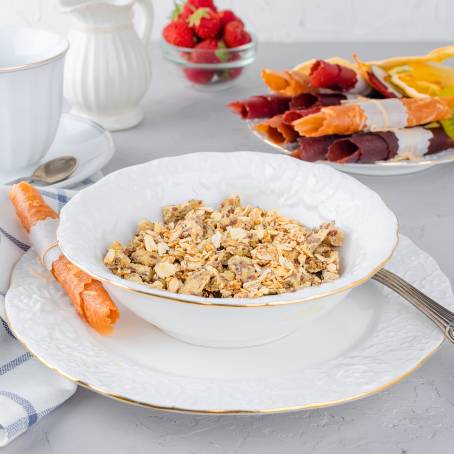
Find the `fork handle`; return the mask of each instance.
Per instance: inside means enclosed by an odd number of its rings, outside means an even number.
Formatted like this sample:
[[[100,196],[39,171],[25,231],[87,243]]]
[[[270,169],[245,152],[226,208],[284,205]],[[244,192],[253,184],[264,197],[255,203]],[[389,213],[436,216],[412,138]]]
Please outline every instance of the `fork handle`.
[[[408,301],[428,317],[441,329],[448,340],[454,343],[454,313],[445,308],[404,280],[395,274],[383,268],[375,274],[372,279],[376,280],[385,286],[391,289]]]

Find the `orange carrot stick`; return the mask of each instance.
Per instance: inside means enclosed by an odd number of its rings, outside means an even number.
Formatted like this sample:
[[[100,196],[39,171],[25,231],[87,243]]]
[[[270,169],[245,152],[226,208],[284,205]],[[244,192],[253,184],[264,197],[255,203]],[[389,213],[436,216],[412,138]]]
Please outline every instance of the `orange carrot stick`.
[[[107,334],[112,331],[113,326],[119,318],[119,311],[100,282],[94,279],[74,265],[65,257],[61,254],[52,264],[52,274],[66,292],[81,318],[97,331],[102,334]],[[49,218],[57,219],[58,215],[52,208],[47,205],[39,192],[32,186],[25,181],[13,186],[9,193],[9,197],[16,210],[17,216],[27,233],[36,224]]]

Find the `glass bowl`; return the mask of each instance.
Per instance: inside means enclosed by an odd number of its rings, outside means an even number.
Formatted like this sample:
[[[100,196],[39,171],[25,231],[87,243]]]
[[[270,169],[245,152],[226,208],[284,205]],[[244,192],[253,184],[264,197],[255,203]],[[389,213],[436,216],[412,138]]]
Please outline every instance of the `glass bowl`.
[[[179,72],[186,81],[193,87],[199,90],[206,91],[212,91],[221,90],[232,86],[244,71],[245,67],[252,63],[256,57],[257,43],[256,37],[251,34],[252,38],[251,42],[239,47],[233,48],[223,48],[215,50],[209,50],[178,47],[170,44],[161,37],[161,47],[165,58],[176,66]]]

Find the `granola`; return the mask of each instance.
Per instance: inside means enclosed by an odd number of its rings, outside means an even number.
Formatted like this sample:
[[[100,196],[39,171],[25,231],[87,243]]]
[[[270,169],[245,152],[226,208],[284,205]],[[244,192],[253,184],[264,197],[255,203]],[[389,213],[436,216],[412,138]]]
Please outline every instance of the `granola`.
[[[182,204],[162,207],[163,222],[141,221],[134,236],[127,247],[115,241],[109,248],[104,258],[104,264],[116,275],[128,280],[171,292],[206,297],[222,297],[251,298],[288,292],[334,280],[340,276],[339,248],[343,243],[343,232],[335,226],[334,221],[324,223],[317,227],[310,228],[293,219],[282,216],[274,210],[266,210],[248,205],[242,206],[239,196],[230,196],[221,203],[219,210],[206,207],[201,200],[191,200]]]

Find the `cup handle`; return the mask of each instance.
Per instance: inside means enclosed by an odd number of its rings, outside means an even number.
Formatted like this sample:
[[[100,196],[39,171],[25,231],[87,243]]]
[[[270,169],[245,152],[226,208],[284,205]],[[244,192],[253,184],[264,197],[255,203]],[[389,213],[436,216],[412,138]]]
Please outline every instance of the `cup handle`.
[[[143,41],[144,45],[148,47],[151,37],[154,15],[154,10],[153,5],[151,0],[137,0],[137,5],[143,10],[144,14],[144,26],[142,31],[139,35]]]

